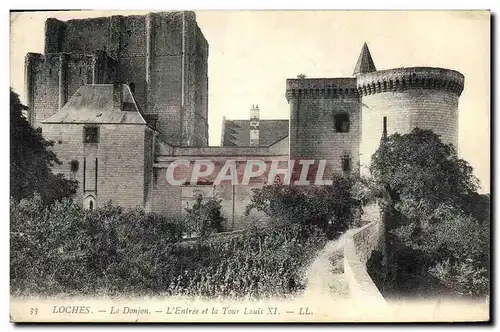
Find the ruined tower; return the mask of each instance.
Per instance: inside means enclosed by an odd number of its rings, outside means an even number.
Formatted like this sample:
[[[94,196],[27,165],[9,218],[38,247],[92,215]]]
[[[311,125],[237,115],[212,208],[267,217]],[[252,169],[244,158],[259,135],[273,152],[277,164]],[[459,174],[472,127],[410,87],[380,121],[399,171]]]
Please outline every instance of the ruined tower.
[[[43,55],[30,53],[26,57],[25,66],[27,103],[30,108],[29,119],[33,126],[38,127],[41,121],[57,113],[74,93],[83,85],[88,84],[124,83],[129,85],[138,104],[145,114],[156,119],[156,125],[162,139],[173,145],[200,146],[208,146],[208,44],[197,24],[194,12],[164,12],[133,16],[118,16],[62,21],[52,18],[47,20],[45,26],[45,50]]]

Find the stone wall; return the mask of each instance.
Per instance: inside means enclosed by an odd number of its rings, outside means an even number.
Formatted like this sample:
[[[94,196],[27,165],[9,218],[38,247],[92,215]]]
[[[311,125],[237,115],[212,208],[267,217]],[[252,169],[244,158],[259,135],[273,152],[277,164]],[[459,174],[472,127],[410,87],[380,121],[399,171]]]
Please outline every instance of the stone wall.
[[[226,228],[231,229],[240,229],[257,224],[265,223],[266,217],[258,211],[251,211],[250,216],[245,216],[246,206],[250,203],[253,189],[262,188],[268,181],[268,172],[257,178],[251,178],[248,185],[241,184],[247,160],[263,160],[268,166],[274,161],[280,162],[279,168],[286,168],[288,156],[272,154],[268,148],[223,148],[207,147],[205,148],[172,148],[171,155],[157,155],[154,167],[154,187],[151,197],[151,209],[162,214],[173,216],[179,216],[183,214],[187,205],[194,201],[196,192],[201,191],[208,197],[212,196],[221,200],[222,210],[223,215],[226,219]],[[213,173],[200,179],[207,184],[195,184],[190,182],[193,165],[195,160],[205,160],[213,162],[215,166]],[[228,160],[235,161],[238,185],[229,181],[223,181],[218,185],[213,184],[217,175]],[[183,165],[175,168],[174,179],[182,181],[182,185],[172,185],[167,182],[166,173],[167,169],[172,162],[183,159],[191,162],[188,167]]]
[[[348,155],[351,159],[351,171],[357,172],[359,149],[359,141],[361,134],[360,104],[357,91],[355,78],[334,78],[330,79],[287,79],[287,96],[290,106],[290,159],[324,159],[328,161],[326,175],[336,172],[342,172],[342,157]],[[349,118],[349,132],[336,132],[334,117],[340,114],[347,114]]]
[[[463,89],[464,76],[456,71],[437,68],[416,67],[418,68],[410,68],[386,70],[360,75],[357,83],[359,92],[362,97],[362,108],[361,145],[360,149],[362,169],[365,173],[372,155],[379,146],[382,137],[384,117],[386,118],[388,135],[398,132],[402,134],[411,132],[414,128],[430,129],[441,137],[444,142],[453,144],[457,149],[458,145],[458,99]]]
[[[138,16],[118,16],[71,20],[63,22],[56,19],[46,20],[45,54],[75,53],[82,54],[92,54],[98,51],[103,52],[116,61],[116,73],[108,71],[102,74],[102,78],[93,83],[113,83],[116,77],[121,83],[134,84],[134,96],[144,112],[158,115],[157,126],[164,139],[174,145],[203,146],[208,145],[208,44],[197,24],[195,12],[164,12]],[[47,69],[43,69],[44,75],[34,75],[31,81],[39,89],[44,87],[46,98],[37,98],[43,105],[34,104],[44,114],[46,108],[52,112],[57,109],[58,81],[57,61],[46,64],[55,67],[52,75],[46,75]],[[83,82],[70,80],[68,94],[69,98]],[[31,65],[29,72],[39,74],[40,70]],[[70,73],[74,72],[74,66],[70,66]],[[84,69],[82,75],[87,75],[88,71]],[[75,69],[80,73],[80,68]]]
[[[91,54],[69,53],[48,54],[44,55],[31,53],[28,53],[25,59],[26,85],[26,95],[27,105],[30,109],[30,123],[35,127],[40,126],[40,122],[57,113],[71,97],[82,85],[94,83],[112,83],[116,75],[117,65],[116,61],[112,59],[102,52],[95,52]]]
[[[54,172],[63,174],[68,178],[76,179],[79,183],[79,190],[75,198],[83,201],[88,195],[92,195],[96,200],[97,206],[105,204],[110,201],[114,204],[126,207],[144,206],[148,177],[146,165],[152,162],[146,158],[153,158],[150,154],[152,149],[147,147],[151,143],[151,129],[144,125],[108,124],[99,124],[99,143],[83,143],[83,136],[84,124],[74,124],[63,123],[59,124],[42,124],[42,135],[49,140],[53,140],[55,144],[52,149],[63,164],[54,167]],[[70,164],[73,160],[78,162],[78,170],[72,173]]]
[[[363,301],[374,306],[386,306],[386,302],[382,295],[369,275],[366,268],[366,263],[370,256],[372,251],[377,249],[380,233],[380,223],[373,222],[360,228],[348,230],[345,235],[344,254],[344,276],[349,285],[350,295],[356,300]]]

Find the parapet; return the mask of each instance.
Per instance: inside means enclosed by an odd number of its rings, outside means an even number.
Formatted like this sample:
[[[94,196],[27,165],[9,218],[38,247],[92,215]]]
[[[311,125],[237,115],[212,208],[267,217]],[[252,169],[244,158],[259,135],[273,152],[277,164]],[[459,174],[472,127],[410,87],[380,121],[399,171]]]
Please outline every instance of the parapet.
[[[45,61],[45,59],[44,55],[39,53],[34,53],[30,52],[26,54],[25,59],[25,65],[30,65],[38,63],[41,63]]]
[[[458,96],[462,93],[464,86],[464,75],[457,71],[448,69],[428,67],[411,67],[409,68],[399,68],[379,71],[361,74],[357,77],[357,89],[360,95],[367,95],[390,91],[403,91],[413,89],[419,89],[442,90],[451,92]]]
[[[298,97],[309,98],[327,98],[350,97],[357,97],[357,93],[356,78],[315,78],[311,79],[287,79],[286,84],[286,94],[287,100]]]
[[[173,157],[177,158],[182,157],[193,157],[191,158],[209,159],[217,157],[231,157],[235,160],[246,160],[250,157],[254,157],[259,156],[264,157],[285,156],[276,152],[266,147],[221,147],[217,146],[203,147],[184,147],[174,146],[164,143],[157,151],[158,161],[164,161],[169,160]]]

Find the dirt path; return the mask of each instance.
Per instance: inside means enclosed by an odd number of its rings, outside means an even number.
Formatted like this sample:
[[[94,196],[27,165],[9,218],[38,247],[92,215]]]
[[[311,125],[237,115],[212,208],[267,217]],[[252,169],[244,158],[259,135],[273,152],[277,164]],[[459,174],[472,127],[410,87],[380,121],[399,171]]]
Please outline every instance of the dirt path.
[[[343,251],[344,237],[343,235],[338,239],[327,242],[325,246],[318,254],[306,271],[306,276],[307,284],[304,293],[305,296],[313,296],[328,297],[337,296],[344,297],[348,295],[348,288],[343,278]]]

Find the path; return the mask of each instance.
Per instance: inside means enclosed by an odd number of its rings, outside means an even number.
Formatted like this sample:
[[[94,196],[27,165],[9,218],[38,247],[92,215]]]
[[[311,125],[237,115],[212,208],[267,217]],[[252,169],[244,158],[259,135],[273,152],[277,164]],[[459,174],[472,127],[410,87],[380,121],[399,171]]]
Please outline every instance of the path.
[[[343,258],[344,236],[343,234],[339,239],[328,241],[323,249],[318,254],[306,271],[306,281],[307,279],[306,289],[304,292],[304,296],[318,296],[331,298],[332,296],[339,297],[344,297],[348,295],[348,287],[343,277]]]

